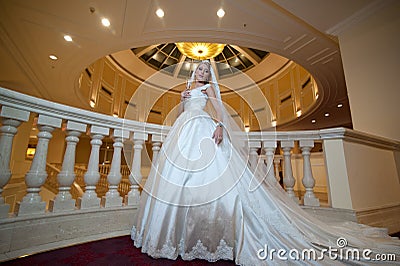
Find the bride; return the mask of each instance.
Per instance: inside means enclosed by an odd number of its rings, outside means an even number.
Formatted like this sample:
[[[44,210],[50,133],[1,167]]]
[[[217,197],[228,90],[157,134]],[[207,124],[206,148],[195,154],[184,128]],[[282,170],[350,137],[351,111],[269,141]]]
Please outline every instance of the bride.
[[[328,225],[309,215],[290,199],[278,183],[265,177],[265,165],[251,169],[247,164],[248,150],[242,134],[238,134],[238,128],[222,103],[219,89],[214,72],[209,61],[201,61],[194,72],[185,91],[181,95],[180,114],[169,132],[161,149],[158,157],[151,170],[141,196],[140,205],[131,234],[135,246],[154,258],[176,259],[179,255],[183,260],[204,259],[211,262],[219,260],[231,260],[240,265],[280,264],[284,260],[309,265],[353,263],[358,264],[372,263],[368,260],[378,253],[394,254],[399,261],[400,251],[400,241],[387,235],[385,230],[352,223],[336,225]],[[349,254],[353,256],[359,254],[358,258],[349,258]]]

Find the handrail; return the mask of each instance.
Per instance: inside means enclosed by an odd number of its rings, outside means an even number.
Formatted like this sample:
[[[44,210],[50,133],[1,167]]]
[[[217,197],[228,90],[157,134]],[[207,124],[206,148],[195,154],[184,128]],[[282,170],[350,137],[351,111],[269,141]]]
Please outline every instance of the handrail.
[[[99,126],[107,126],[114,129],[125,129],[130,131],[139,132],[150,134],[160,134],[165,135],[167,131],[169,131],[170,127],[166,126],[143,122],[114,117],[109,115],[102,114],[53,102],[31,96],[0,87],[0,105],[2,105],[37,113],[71,121]]]
[[[46,115],[71,121],[100,126],[105,126],[114,129],[125,129],[129,131],[148,134],[166,135],[171,127],[167,126],[114,117],[110,115],[106,115],[61,104],[52,102],[42,99],[20,93],[0,87],[0,105],[12,107],[14,108]],[[355,130],[340,127],[338,128],[316,130],[294,131],[287,132],[283,131],[252,132],[248,133],[243,132],[243,136],[248,138],[251,141],[262,141],[275,140],[279,141],[286,140],[313,140],[336,139],[344,139],[348,141],[356,142],[385,149],[400,151],[400,142],[382,137],[375,136]]]

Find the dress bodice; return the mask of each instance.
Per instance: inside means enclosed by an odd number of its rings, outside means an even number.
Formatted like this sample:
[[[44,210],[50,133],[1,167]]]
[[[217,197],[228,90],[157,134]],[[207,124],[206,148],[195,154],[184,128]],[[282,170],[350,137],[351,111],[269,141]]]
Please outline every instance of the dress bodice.
[[[205,108],[208,98],[207,94],[203,93],[202,91],[206,90],[210,85],[211,84],[207,84],[193,89],[190,92],[191,97],[187,99],[184,103],[184,109],[185,111],[196,110],[201,110]]]

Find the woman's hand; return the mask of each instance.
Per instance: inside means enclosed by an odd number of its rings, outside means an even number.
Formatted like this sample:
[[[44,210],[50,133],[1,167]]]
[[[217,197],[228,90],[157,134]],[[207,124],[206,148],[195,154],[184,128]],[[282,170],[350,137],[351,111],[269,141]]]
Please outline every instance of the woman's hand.
[[[220,144],[222,142],[223,136],[223,127],[221,126],[217,126],[217,127],[214,132],[212,137],[214,140],[216,144]]]
[[[190,92],[191,91],[187,89],[183,91],[182,90],[181,97],[181,101],[185,101],[187,99],[191,97]]]

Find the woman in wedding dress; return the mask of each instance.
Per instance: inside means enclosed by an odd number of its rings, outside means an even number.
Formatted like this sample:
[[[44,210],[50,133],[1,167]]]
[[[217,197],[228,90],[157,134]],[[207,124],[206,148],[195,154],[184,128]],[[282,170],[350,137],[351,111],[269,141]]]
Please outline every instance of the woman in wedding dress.
[[[211,262],[219,260],[231,260],[240,265],[280,264],[284,261],[307,265],[356,263],[364,264],[374,262],[367,259],[381,253],[394,254],[399,261],[400,241],[387,235],[385,230],[352,223],[336,225],[328,225],[309,215],[289,198],[276,180],[265,179],[266,169],[265,165],[250,168],[247,163],[248,155],[246,143],[243,139],[244,134],[238,134],[237,126],[222,104],[218,83],[209,61],[201,61],[193,73],[186,90],[181,93],[180,114],[168,134],[149,175],[141,196],[140,205],[131,234],[135,246],[154,258],[176,259],[179,255],[183,260],[204,259]],[[206,112],[207,103],[211,105],[214,112]],[[348,256],[359,252],[359,259]],[[364,257],[362,251],[368,253]]]

